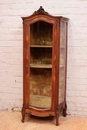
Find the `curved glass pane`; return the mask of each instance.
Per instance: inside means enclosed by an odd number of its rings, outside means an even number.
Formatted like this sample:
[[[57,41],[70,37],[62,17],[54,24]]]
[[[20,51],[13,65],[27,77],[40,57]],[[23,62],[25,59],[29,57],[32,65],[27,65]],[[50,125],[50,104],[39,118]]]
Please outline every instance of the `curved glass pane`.
[[[32,106],[43,109],[46,108],[51,108],[52,86],[52,54],[52,24],[47,23],[42,21],[39,21],[30,25],[30,99],[29,104]]]
[[[63,102],[64,101],[65,89],[65,73],[66,69],[65,71],[66,67],[66,23],[62,22],[61,21],[60,28],[60,67],[59,80],[59,103]]]

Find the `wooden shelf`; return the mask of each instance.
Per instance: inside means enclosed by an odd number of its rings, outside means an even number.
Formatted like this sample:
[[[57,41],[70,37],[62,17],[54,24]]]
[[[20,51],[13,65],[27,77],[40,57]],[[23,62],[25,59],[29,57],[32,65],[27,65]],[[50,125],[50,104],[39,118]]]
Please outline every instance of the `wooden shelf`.
[[[66,49],[66,47],[64,46],[60,46],[60,49]]]
[[[52,48],[51,44],[50,46],[46,45],[30,45],[30,47],[35,48]]]
[[[52,68],[52,64],[30,64],[30,68]]]
[[[66,66],[64,65],[60,65],[60,68],[64,68]]]

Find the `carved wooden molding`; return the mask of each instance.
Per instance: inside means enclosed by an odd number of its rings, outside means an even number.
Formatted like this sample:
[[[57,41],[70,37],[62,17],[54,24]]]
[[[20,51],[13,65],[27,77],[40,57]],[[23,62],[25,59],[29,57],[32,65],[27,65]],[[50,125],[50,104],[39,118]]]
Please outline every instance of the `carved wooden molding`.
[[[44,15],[49,13],[45,11],[41,5],[40,8],[32,14],[37,15]]]

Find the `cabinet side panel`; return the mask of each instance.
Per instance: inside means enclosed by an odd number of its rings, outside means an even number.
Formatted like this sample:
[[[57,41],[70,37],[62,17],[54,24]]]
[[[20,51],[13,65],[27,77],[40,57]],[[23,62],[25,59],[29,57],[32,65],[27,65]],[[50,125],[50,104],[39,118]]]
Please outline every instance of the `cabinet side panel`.
[[[65,98],[65,94],[66,82],[66,58],[67,60],[66,53],[67,53],[66,50],[67,49],[66,42],[66,22],[60,22],[60,65],[59,80],[59,104],[63,102],[64,102]]]

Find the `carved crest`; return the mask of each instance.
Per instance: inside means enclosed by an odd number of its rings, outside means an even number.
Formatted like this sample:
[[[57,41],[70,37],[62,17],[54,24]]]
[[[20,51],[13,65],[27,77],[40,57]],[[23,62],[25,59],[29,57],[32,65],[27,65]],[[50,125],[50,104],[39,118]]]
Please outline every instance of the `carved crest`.
[[[41,5],[40,8],[32,14],[36,15],[34,14],[38,15],[42,15],[47,14],[49,13],[45,11]]]

